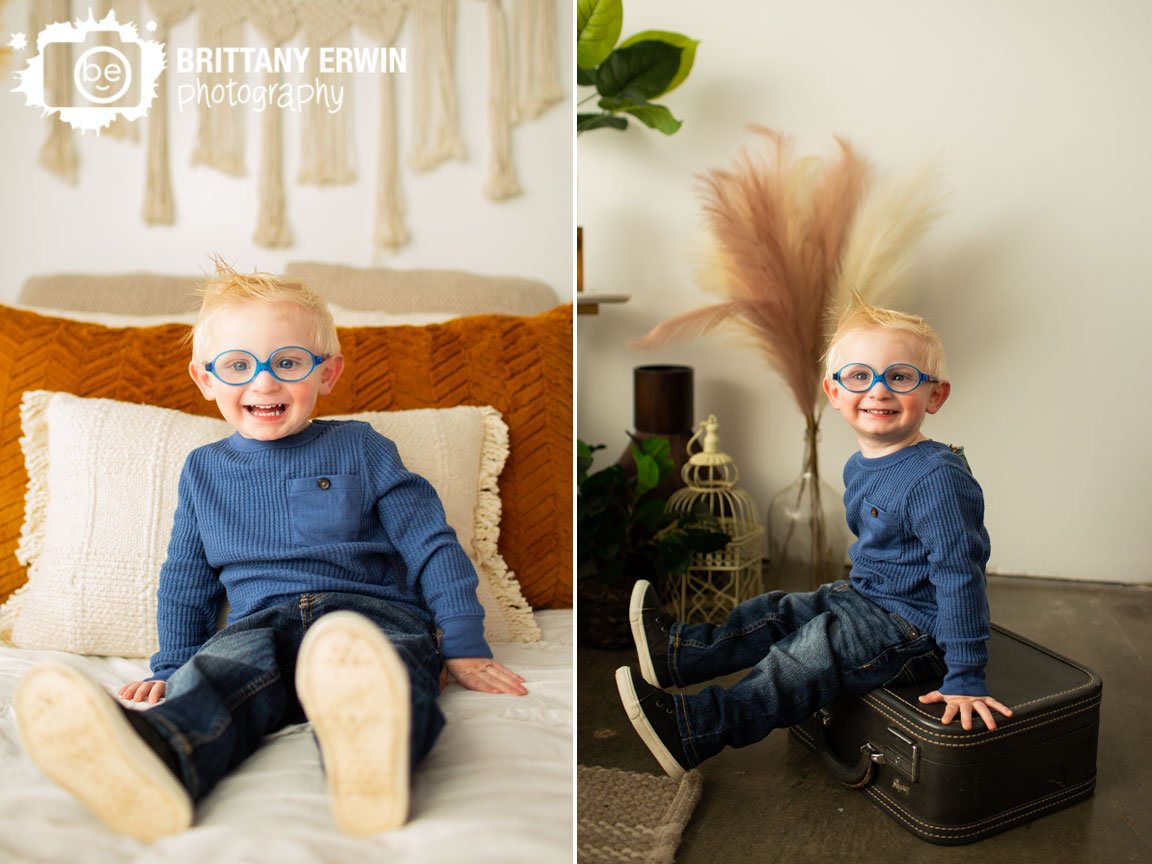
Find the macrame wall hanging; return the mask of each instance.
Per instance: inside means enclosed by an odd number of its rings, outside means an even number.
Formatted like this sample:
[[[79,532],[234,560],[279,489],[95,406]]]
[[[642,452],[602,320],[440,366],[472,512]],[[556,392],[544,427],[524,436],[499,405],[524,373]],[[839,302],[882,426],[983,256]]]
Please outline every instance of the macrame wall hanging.
[[[468,0],[142,0],[98,0],[92,5],[98,19],[115,10],[118,22],[157,23],[148,38],[167,43],[171,29],[195,14],[199,48],[258,45],[273,50],[298,37],[309,50],[303,79],[344,88],[344,109],[332,112],[315,102],[304,105],[300,117],[300,163],[297,184],[334,185],[355,183],[358,175],[350,98],[354,80],[367,77],[319,71],[320,48],[351,45],[354,31],[379,46],[406,46],[408,62],[406,75],[373,75],[379,90],[375,246],[393,251],[408,243],[401,184],[401,146],[398,140],[397,87],[402,83],[411,86],[411,136],[404,161],[412,171],[428,171],[449,160],[464,159],[465,149],[457,118],[457,73],[475,77],[471,70],[456,70],[457,5]],[[488,169],[481,193],[494,202],[514,197],[522,192],[513,160],[511,142],[513,126],[538,117],[565,97],[558,65],[555,0],[478,0],[486,5],[488,49]],[[292,245],[284,175],[284,110],[272,99],[260,113],[259,207],[254,242],[267,248]],[[145,122],[147,171],[142,216],[146,224],[175,224],[176,214],[168,141],[173,63],[172,54]],[[198,105],[197,134],[190,162],[234,176],[246,176],[245,151],[251,105],[223,103]],[[75,131],[54,116],[39,158],[43,167],[73,184],[79,179]],[[32,34],[50,24],[87,15],[88,0],[42,0],[30,0]],[[46,94],[64,93],[71,85],[72,70],[59,52],[60,62],[44,70]],[[140,124],[118,120],[100,134],[140,141]],[[198,73],[199,84],[226,86],[238,73],[212,70]],[[285,84],[284,73],[272,70],[250,84],[272,88]]]

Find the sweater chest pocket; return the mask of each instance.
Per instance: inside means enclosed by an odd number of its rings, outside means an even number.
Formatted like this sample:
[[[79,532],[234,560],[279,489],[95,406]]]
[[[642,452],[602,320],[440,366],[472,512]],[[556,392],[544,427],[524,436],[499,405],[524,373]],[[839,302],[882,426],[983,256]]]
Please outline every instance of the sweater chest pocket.
[[[865,498],[861,504],[859,544],[861,553],[874,560],[898,560],[902,557],[904,544],[902,521],[899,515],[883,509],[870,502]]]
[[[351,541],[359,538],[361,517],[360,511],[361,495],[360,478],[355,475],[321,475],[290,480],[288,492],[289,516],[293,542],[299,545],[313,545]]]

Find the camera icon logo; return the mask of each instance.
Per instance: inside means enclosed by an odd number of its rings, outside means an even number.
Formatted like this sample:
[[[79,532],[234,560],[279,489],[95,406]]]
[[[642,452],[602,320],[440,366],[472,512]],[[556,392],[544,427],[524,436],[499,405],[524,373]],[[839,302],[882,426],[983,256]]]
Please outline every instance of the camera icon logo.
[[[30,60],[26,69],[17,73],[21,84],[13,91],[26,93],[27,104],[43,107],[45,114],[58,113],[61,119],[78,129],[99,131],[120,116],[133,120],[145,116],[155,96],[157,80],[165,65],[163,43],[141,40],[134,24],[118,24],[113,11],[97,22],[89,11],[88,20],[48,25],[38,36],[39,54]]]
[[[52,108],[119,105],[130,107],[139,102],[139,87],[132,69],[139,65],[139,46],[131,44],[116,47],[101,45],[89,47],[82,43],[50,42],[45,45],[42,52],[46,69],[59,64],[72,68],[72,87],[60,94],[46,94],[48,106]],[[73,55],[82,50],[73,62]]]

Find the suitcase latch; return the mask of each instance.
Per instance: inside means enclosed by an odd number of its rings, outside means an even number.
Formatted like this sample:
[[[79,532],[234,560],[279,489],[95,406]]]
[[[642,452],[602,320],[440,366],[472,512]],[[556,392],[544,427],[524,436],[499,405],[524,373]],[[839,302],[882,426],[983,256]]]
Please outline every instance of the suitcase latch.
[[[918,780],[921,751],[918,744],[895,729],[888,727],[888,731],[895,741],[889,742],[885,750],[886,764],[913,782]]]

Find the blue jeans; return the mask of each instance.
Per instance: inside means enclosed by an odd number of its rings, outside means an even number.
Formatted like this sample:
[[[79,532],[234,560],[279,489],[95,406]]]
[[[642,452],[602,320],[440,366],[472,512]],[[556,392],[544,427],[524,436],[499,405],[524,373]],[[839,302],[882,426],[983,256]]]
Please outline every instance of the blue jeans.
[[[909,682],[940,674],[945,670],[939,650],[931,638],[901,618],[858,594],[846,580],[824,585],[812,593],[770,592],[736,606],[723,625],[676,623],[669,634],[669,666],[674,683],[681,687],[750,668],[749,674],[729,689],[713,685],[694,695],[674,695],[679,730],[691,768],[727,747],[743,747],[764,739],[772,729],[796,725],[843,692],[864,693],[903,675]]]
[[[305,633],[320,616],[340,609],[356,612],[375,622],[389,639],[409,671],[412,709],[410,765],[414,768],[433,745],[445,721],[438,706],[440,659],[434,634],[423,621],[389,603],[361,595],[338,593],[301,594],[295,604],[283,605],[252,614],[217,632],[168,681],[165,701],[141,713],[172,747],[179,760],[183,781],[194,801],[202,800],[222,778],[256,750],[265,736],[287,725],[306,721],[295,687],[296,658]]]

